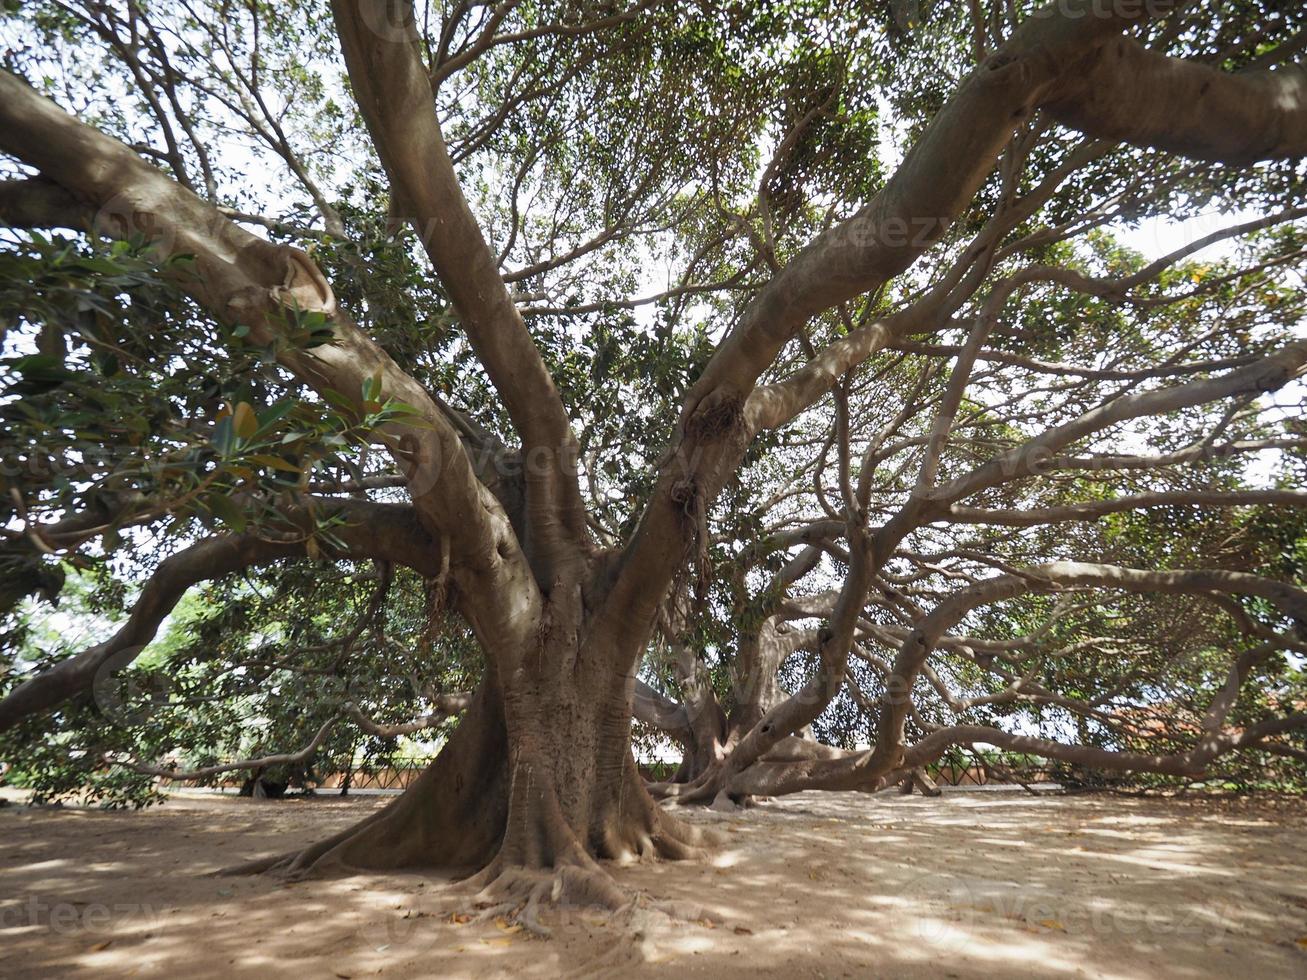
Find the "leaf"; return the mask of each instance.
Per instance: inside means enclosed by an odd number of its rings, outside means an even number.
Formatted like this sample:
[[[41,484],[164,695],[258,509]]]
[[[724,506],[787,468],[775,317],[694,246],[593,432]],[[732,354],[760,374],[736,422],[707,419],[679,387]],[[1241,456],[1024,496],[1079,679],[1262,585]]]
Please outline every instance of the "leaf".
[[[205,499],[206,505],[214,515],[235,532],[243,532],[247,525],[246,517],[242,509],[229,497],[219,494],[214,494]]]
[[[364,380],[361,387],[362,400],[365,402],[377,402],[381,391],[382,383],[380,370]]]
[[[286,399],[271,406],[258,414],[259,434],[263,433],[287,415],[295,408],[297,403],[292,399]]]
[[[249,457],[251,461],[278,471],[299,474],[301,471],[300,467],[281,457],[268,454],[256,454]]]
[[[259,421],[257,415],[252,407],[248,402],[242,401],[235,408],[233,416],[234,422],[234,431],[239,438],[248,440],[254,436],[259,428]]]
[[[1064,925],[1059,921],[1055,919],[1043,919],[1038,921],[1040,925],[1048,929],[1061,931],[1065,932],[1066,930]]]
[[[229,414],[221,418],[215,426],[211,443],[220,455],[225,456],[229,455],[234,445],[234,433],[232,425],[232,418]]]
[[[331,406],[339,411],[343,415],[348,416],[352,416],[354,412],[354,406],[352,402],[338,391],[328,388],[322,390],[322,396]]]

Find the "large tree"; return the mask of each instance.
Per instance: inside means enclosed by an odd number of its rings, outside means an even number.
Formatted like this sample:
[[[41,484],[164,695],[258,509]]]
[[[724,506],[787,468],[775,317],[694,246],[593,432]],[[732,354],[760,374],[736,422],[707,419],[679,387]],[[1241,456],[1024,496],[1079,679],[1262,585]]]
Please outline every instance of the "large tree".
[[[1307,717],[1291,696],[1240,701],[1250,687],[1282,692],[1307,608],[1293,549],[1301,524],[1276,509],[1302,506],[1300,414],[1264,399],[1302,374],[1301,228],[1307,109],[1303,11],[1255,3],[864,4],[754,5],[349,2],[283,5],[128,2],[20,4],[0,88],[0,145],[14,173],[0,190],[9,236],[6,544],[14,594],[54,588],[52,559],[90,566],[175,534],[116,634],[11,682],[0,707],[0,730],[33,725],[133,660],[189,587],[293,558],[412,570],[425,581],[432,628],[475,637],[481,675],[441,753],[414,788],[361,826],[262,866],[304,871],[422,865],[474,868],[505,898],[621,899],[595,860],[693,855],[701,833],[655,803],[631,754],[632,713],[685,743],[687,766],[657,793],[705,803],[812,788],[879,789],[954,746],[985,743],[1102,768],[1193,775],[1235,750],[1300,758]],[[1215,206],[1251,215],[1145,262],[1113,241],[1112,228]],[[1192,613],[1185,660],[1164,644],[1175,597],[1192,597],[1229,620]],[[817,743],[851,703],[868,719],[870,750]],[[1070,719],[1078,741],[1003,723],[1014,703]],[[1165,740],[1113,707],[1124,696],[1162,704]],[[1203,246],[1243,243],[1218,265],[1189,261]],[[1067,598],[1094,589],[1125,595],[1112,607]],[[1240,547],[1219,539],[1223,518],[1235,514]],[[341,714],[378,728],[352,700]]]

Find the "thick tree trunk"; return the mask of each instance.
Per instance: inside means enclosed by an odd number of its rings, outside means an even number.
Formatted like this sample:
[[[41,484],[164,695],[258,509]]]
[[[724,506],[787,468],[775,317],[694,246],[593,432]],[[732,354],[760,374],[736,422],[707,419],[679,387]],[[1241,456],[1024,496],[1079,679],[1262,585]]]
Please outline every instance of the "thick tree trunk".
[[[507,909],[534,908],[543,896],[555,902],[616,906],[626,899],[597,862],[698,856],[707,840],[703,832],[662,811],[646,791],[630,750],[631,675],[608,664],[583,662],[594,657],[588,647],[562,649],[547,639],[507,679],[488,675],[452,737],[429,768],[410,789],[387,808],[348,830],[299,852],[254,862],[232,870],[237,873],[281,872],[299,876],[354,870],[418,867],[441,868],[462,875],[481,870],[473,881]]]
[[[734,748],[770,710],[790,695],[779,686],[778,671],[784,660],[803,644],[808,635],[768,618],[753,632],[742,632],[733,689],[734,702],[729,713],[723,712],[709,683],[682,676],[681,681],[686,707],[691,713],[689,736],[681,739],[684,753],[681,764],[671,781],[651,784],[650,791],[659,798],[678,795],[687,784],[709,784],[721,770],[722,763]],[[795,737],[786,739],[772,754],[780,758],[807,758],[813,754],[821,755],[824,747],[818,746],[809,727],[804,726]],[[733,802],[747,802],[742,796]]]
[[[465,873],[481,867],[493,857],[502,836],[507,807],[507,741],[500,695],[490,684],[483,684],[453,735],[430,766],[406,792],[381,811],[338,834],[302,850],[254,862],[230,870],[234,873],[281,872],[296,876],[355,870],[379,870],[406,867],[437,867]]]
[[[631,678],[587,644],[579,652],[563,651],[563,656],[527,657],[505,687],[504,705],[509,744],[508,760],[509,804],[504,836],[497,859],[498,864],[548,867],[592,857],[622,861],[648,857],[689,857],[698,838],[693,829],[661,812],[646,791],[630,751]]]

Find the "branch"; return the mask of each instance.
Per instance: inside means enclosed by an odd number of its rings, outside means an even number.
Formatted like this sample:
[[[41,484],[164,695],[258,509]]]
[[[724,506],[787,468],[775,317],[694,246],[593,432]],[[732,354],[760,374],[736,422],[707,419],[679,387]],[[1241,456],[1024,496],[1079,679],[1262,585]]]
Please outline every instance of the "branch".
[[[1043,593],[1075,588],[1110,588],[1143,593],[1154,592],[1204,595],[1213,592],[1262,597],[1280,608],[1285,614],[1307,621],[1307,591],[1284,583],[1252,574],[1219,570],[1150,571],[1109,565],[1071,562],[1056,562],[982,581],[960,592],[936,606],[903,643],[886,686],[899,694],[885,701],[879,722],[876,746],[863,765],[870,778],[903,764],[903,725],[911,704],[910,693],[917,675],[942,636],[977,606],[1032,593]]]
[[[689,712],[685,705],[672,701],[650,686],[637,678],[635,682],[633,709],[635,719],[677,737],[686,738],[692,734]]]
[[[1068,521],[1094,520],[1106,515],[1131,510],[1167,506],[1241,507],[1262,505],[1307,506],[1307,492],[1283,490],[1248,490],[1230,492],[1208,491],[1178,491],[1146,493],[1105,500],[1082,502],[1055,507],[1022,509],[992,509],[951,506],[943,519],[951,523],[978,524],[1024,527]]]
[[[532,544],[544,554],[539,579],[551,583],[556,575],[548,568],[560,558],[549,552],[590,540],[576,467],[578,448],[563,401],[497,267],[497,263],[465,198],[451,162],[437,118],[431,84],[421,62],[411,3],[400,4],[403,25],[393,23],[394,5],[381,0],[339,1],[332,5],[354,94],[404,215],[414,227],[457,312],[468,337],[522,439],[528,485],[527,505]],[[389,23],[392,29],[378,33],[371,24]]]
[[[93,212],[71,194],[56,184],[42,179],[0,180],[0,227],[31,229],[65,228],[80,229],[87,225]]]
[[[297,766],[309,761],[318,750],[332,727],[340,720],[340,715],[335,715],[322,725],[309,743],[296,752],[270,755],[260,758],[211,766],[195,770],[182,770],[144,765],[139,763],[108,760],[136,772],[176,781],[194,781],[206,779],[226,772],[265,768],[281,765]]]
[[[1262,740],[1281,732],[1307,729],[1307,714],[1297,714],[1260,723],[1245,731],[1210,737],[1189,751],[1171,754],[1154,754],[1114,751],[1086,745],[1071,745],[1031,736],[1019,735],[984,726],[954,726],[934,732],[912,746],[904,755],[904,766],[920,765],[934,760],[951,745],[985,742],[1007,749],[1109,771],[1146,772],[1179,776],[1200,776],[1215,758],[1232,750],[1262,747]]]
[[[1307,68],[1298,64],[1274,70],[1227,73],[1203,63],[1172,58],[1149,50],[1130,38],[1120,37],[1100,49],[1058,97],[1045,102],[1043,108],[1063,125],[1093,136],[1154,147],[1191,157],[1237,164],[1266,159],[1282,159],[1307,155]]]
[[[278,363],[321,394],[344,397],[362,416],[364,385],[415,409],[419,424],[391,423],[375,432],[405,474],[416,510],[431,533],[448,542],[452,565],[466,580],[460,592],[477,598],[482,642],[491,655],[515,648],[534,622],[541,601],[508,516],[492,494],[480,483],[455,428],[431,396],[341,310],[323,274],[303,251],[258,239],[139,157],[123,144],[73,118],[10,73],[0,71],[0,151],[11,153],[98,208],[95,225],[115,238],[145,231],[162,259],[187,254],[194,261],[173,271],[178,285],[220,320],[249,326],[249,342],[278,350]],[[302,350],[287,333],[305,315],[321,316],[331,327],[333,342]]]
[[[827,230],[806,246],[754,297],[685,400],[678,438],[660,470],[659,480],[633,542],[628,546],[611,600],[620,616],[650,616],[650,581],[669,581],[684,553],[686,530],[683,518],[687,491],[710,503],[748,446],[748,425],[740,423],[741,410],[761,375],[811,316],[877,288],[904,270],[941,238],[984,183],[1013,133],[1042,105],[1055,105],[1064,116],[1087,98],[1082,81],[1085,71],[1102,65],[1106,51],[1124,28],[1147,18],[1152,11],[1115,5],[1108,9],[1090,0],[1065,0],[1038,10],[967,77],[925,130],[884,188],[852,218]],[[1268,118],[1262,104],[1249,104],[1244,114],[1227,114],[1222,122],[1230,135],[1224,146],[1186,137],[1184,151],[1216,160],[1244,134],[1258,141]],[[1171,145],[1177,127],[1149,113],[1153,126],[1139,125],[1121,134],[1137,146]],[[1182,71],[1173,89],[1161,78],[1137,93],[1170,103],[1203,95]],[[1256,152],[1293,156],[1297,140],[1259,142]],[[1241,143],[1236,158],[1245,159],[1250,151]],[[1287,126],[1293,116],[1288,107],[1280,121]],[[886,342],[875,335],[862,342],[874,345]],[[1095,125],[1093,113],[1084,113],[1085,126]]]
[[[397,724],[382,724],[370,719],[354,702],[347,702],[341,707],[344,714],[356,723],[360,729],[372,735],[387,739],[391,739],[438,727],[449,718],[466,710],[471,705],[472,695],[469,691],[438,695],[435,700],[435,710],[427,715],[410,722]]]
[[[1123,421],[1150,415],[1158,415],[1227,398],[1260,394],[1279,389],[1299,375],[1307,361],[1307,339],[1291,342],[1253,363],[1216,377],[1197,380],[1148,392],[1125,395],[1091,410],[991,459],[969,473],[933,490],[927,498],[938,505],[949,504],[992,486],[1033,475],[1048,465],[1054,454],[1074,441]]]
[[[151,642],[161,624],[191,586],[253,566],[306,555],[306,539],[275,541],[244,534],[207,538],[162,561],[143,588],[127,620],[112,637],[43,671],[17,685],[0,702],[0,731],[6,731],[27,716],[52,709],[72,697],[91,689],[98,680],[130,665]],[[318,504],[318,515],[342,514],[347,522],[332,528],[332,534],[346,546],[343,551],[326,550],[334,557],[398,561],[429,575],[439,574],[440,548],[426,535],[410,506],[359,501],[331,501]],[[311,529],[313,517],[306,510],[285,515]]]

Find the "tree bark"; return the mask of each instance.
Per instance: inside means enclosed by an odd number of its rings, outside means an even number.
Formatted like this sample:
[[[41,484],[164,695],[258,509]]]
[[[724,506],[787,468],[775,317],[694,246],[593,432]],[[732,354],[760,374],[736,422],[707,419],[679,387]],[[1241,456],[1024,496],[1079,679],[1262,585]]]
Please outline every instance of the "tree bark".
[[[298,852],[261,860],[232,869],[235,873],[273,871],[302,876],[354,870],[428,866],[465,874],[481,869],[475,881],[494,896],[519,903],[530,898],[541,881],[562,884],[549,895],[555,900],[617,907],[621,895],[597,862],[602,859],[620,862],[660,858],[681,859],[696,856],[709,841],[707,834],[661,810],[646,790],[629,747],[633,675],[614,668],[616,657],[602,644],[579,642],[566,617],[555,617],[542,633],[537,649],[525,652],[507,677],[489,671],[457,729],[430,767],[409,790],[384,810],[340,834]],[[558,671],[558,662],[591,669]],[[539,875],[569,869],[559,878]]]

